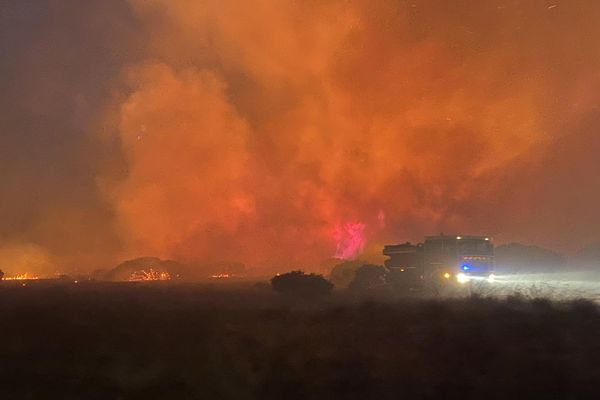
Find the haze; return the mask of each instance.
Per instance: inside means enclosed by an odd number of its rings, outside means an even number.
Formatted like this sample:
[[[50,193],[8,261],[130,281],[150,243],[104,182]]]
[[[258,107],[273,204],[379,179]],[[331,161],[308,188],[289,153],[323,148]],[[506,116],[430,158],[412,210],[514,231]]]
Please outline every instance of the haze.
[[[238,261],[255,270],[268,271],[294,267],[315,268],[326,259],[378,255],[383,244],[418,239],[427,233],[456,232],[492,235],[497,243],[518,241],[570,252],[600,240],[598,153],[600,149],[600,2],[571,0],[375,1],[110,0],[102,1],[52,0],[24,1],[0,0],[0,266],[6,271],[25,269],[46,273],[57,271],[92,271],[138,256],[156,256],[199,265],[220,261]]]

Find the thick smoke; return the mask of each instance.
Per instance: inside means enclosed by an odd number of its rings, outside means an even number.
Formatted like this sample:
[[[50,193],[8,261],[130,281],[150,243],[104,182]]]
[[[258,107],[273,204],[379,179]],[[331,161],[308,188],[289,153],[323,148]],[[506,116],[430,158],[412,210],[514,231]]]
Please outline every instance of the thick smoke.
[[[567,251],[600,238],[595,204],[600,200],[600,180],[592,170],[600,145],[597,138],[600,52],[594,41],[600,33],[600,5],[584,1],[326,1],[238,1],[132,0],[127,3],[137,33],[125,32],[114,43],[115,49],[129,42],[130,52],[118,58],[120,66],[94,84],[112,89],[110,104],[95,99],[96,122],[103,118],[102,132],[96,135],[96,124],[88,126],[104,152],[88,181],[99,186],[99,194],[88,190],[97,210],[108,210],[105,221],[92,220],[89,229],[110,232],[105,239],[119,244],[101,247],[115,258],[148,255],[191,262],[241,261],[256,268],[314,267],[330,256],[353,258],[360,252],[377,253],[384,242],[419,239],[423,234],[442,232],[487,233],[501,240],[534,242]],[[90,148],[79,144],[67,154],[88,154]],[[45,246],[43,234],[35,243]],[[63,257],[69,249],[56,249]]]
[[[134,52],[129,50],[135,39],[134,29],[136,22],[127,5],[118,0],[82,2],[78,0],[42,0],[38,1],[0,0],[0,268],[8,274],[29,273],[50,275],[56,272],[88,271],[113,261],[121,246],[113,225],[114,212],[98,189],[96,180],[105,163],[121,170],[117,144],[98,140],[97,128],[104,110],[112,99],[111,84]]]

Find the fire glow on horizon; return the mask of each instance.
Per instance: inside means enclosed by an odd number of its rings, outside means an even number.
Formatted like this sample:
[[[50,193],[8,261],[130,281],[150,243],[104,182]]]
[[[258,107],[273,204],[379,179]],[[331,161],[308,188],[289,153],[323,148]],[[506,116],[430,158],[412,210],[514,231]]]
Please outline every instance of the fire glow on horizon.
[[[171,280],[171,277],[169,273],[165,271],[160,271],[153,268],[149,268],[148,270],[139,270],[132,272],[128,280],[133,282],[136,281],[164,281]]]
[[[41,279],[36,275],[28,273],[21,273],[23,274],[18,274],[10,276],[6,276],[2,279],[8,281],[17,280],[36,280]]]

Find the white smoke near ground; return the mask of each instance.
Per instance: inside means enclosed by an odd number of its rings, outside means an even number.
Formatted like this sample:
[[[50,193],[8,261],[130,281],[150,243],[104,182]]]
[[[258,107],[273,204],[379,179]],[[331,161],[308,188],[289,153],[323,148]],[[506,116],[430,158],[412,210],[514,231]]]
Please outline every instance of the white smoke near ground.
[[[525,273],[503,274],[497,275],[494,283],[490,284],[486,282],[473,282],[469,291],[463,291],[462,294],[475,294],[487,297],[504,298],[511,296],[518,296],[531,299],[538,298],[545,298],[557,301],[566,301],[580,299],[584,299],[600,303],[600,270],[580,270],[578,271],[566,271],[547,273]]]

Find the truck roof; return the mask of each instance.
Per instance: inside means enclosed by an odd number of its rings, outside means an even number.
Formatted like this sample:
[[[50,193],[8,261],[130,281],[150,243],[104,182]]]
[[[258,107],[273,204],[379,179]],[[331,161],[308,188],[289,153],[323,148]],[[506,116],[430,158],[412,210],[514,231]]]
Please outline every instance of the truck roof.
[[[426,241],[449,240],[490,240],[492,239],[488,236],[470,235],[446,235],[440,234],[442,235],[429,236],[425,236]]]
[[[385,245],[383,251],[383,255],[399,254],[406,253],[415,253],[421,244],[414,245],[409,242],[393,245]]]

